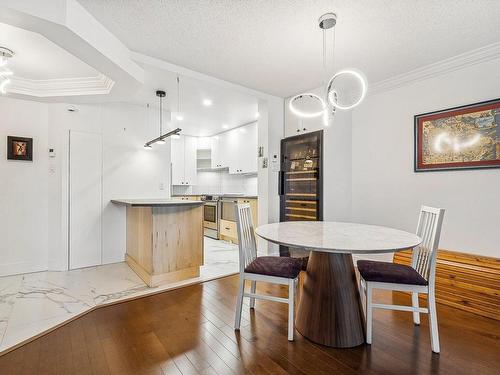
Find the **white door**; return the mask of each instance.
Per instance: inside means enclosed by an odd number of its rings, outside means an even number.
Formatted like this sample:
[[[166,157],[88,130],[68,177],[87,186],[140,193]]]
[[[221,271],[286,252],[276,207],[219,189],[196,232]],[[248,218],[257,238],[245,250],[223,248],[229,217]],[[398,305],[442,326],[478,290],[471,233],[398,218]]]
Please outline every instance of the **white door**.
[[[102,263],[101,228],[102,198],[102,134],[74,131],[70,131],[69,162],[69,179],[70,183],[69,190],[69,268],[72,269],[98,265]]]
[[[184,177],[184,135],[179,138],[171,138],[171,163],[172,185],[184,185],[185,182]]]
[[[190,185],[196,185],[197,175],[197,141],[196,137],[186,136],[184,138],[184,180],[185,184]]]

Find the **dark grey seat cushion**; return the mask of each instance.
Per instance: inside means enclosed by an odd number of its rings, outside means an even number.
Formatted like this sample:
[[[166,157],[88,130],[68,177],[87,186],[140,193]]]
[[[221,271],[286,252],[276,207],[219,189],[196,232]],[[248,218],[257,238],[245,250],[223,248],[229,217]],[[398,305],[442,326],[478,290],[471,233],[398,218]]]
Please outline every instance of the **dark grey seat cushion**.
[[[266,256],[258,257],[245,268],[245,272],[270,276],[274,276],[295,279],[301,271],[302,265],[302,261],[299,259],[288,257]]]
[[[363,279],[367,281],[405,284],[418,285],[428,285],[427,281],[413,268],[406,265],[384,262],[364,260],[361,260],[357,262],[358,269]]]

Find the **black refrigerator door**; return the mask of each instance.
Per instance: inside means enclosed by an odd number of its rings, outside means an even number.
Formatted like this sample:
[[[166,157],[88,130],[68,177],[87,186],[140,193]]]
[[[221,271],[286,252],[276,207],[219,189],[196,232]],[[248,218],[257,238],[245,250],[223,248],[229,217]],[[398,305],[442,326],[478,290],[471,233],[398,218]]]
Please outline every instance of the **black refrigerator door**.
[[[286,138],[281,141],[281,170],[279,174],[280,216],[280,221],[315,221],[322,220],[322,178],[323,130],[311,133]],[[280,246],[280,256],[295,256],[302,257],[307,255],[284,246]]]
[[[313,221],[322,220],[322,135],[322,131],[306,134],[283,139],[281,143],[281,168],[279,185],[280,203],[280,221]]]

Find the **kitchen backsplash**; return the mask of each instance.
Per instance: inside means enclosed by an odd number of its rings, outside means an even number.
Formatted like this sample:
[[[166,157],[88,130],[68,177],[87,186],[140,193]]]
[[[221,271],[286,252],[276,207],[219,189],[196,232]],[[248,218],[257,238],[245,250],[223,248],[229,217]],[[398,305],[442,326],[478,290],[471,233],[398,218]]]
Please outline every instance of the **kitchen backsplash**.
[[[230,194],[257,195],[257,175],[239,175],[229,174],[227,170],[223,170],[219,171],[199,171],[197,174],[197,184],[193,186],[188,186],[176,185],[172,187],[172,194],[174,195],[195,194],[193,195],[211,194],[215,195]]]

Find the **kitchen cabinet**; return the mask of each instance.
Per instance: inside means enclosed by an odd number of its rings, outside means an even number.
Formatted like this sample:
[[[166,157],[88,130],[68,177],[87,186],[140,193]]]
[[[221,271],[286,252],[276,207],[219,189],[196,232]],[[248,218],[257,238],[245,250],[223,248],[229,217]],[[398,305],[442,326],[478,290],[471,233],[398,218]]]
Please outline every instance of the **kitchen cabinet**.
[[[253,123],[227,132],[228,137],[227,148],[228,152],[229,170],[229,174],[240,174],[257,173],[258,168],[257,157],[258,134],[257,123]]]
[[[228,143],[228,133],[227,132],[211,137],[211,165],[212,169],[219,169],[228,167],[229,164],[228,159],[229,154],[227,149]]]
[[[258,137],[258,132],[257,123],[251,124],[227,131],[216,136],[212,137],[211,148],[211,167],[214,169],[228,168],[230,174],[238,174],[257,173],[258,165],[257,157]]]
[[[253,198],[238,198],[238,204],[243,204],[247,203],[250,204],[250,207],[252,215],[252,222],[255,229],[258,225],[258,200]]]
[[[196,163],[197,147],[197,141],[196,137],[186,136],[180,136],[180,138],[171,138],[171,152],[172,174],[172,185],[195,185],[197,177]]]
[[[258,158],[257,154],[258,144],[258,131],[257,122],[238,129],[240,138],[241,139],[239,148],[238,157],[234,163],[233,170],[237,173],[258,173]]]
[[[258,199],[254,198],[249,198],[241,197],[239,198],[223,198],[222,203],[222,212],[220,221],[219,225],[219,229],[220,239],[230,241],[233,243],[238,244],[238,237],[235,219],[233,212],[234,210],[234,203],[241,204],[250,204],[252,215],[252,222],[255,229],[258,225]],[[225,209],[224,205],[224,201],[229,202],[234,202],[233,204],[229,203]]]

